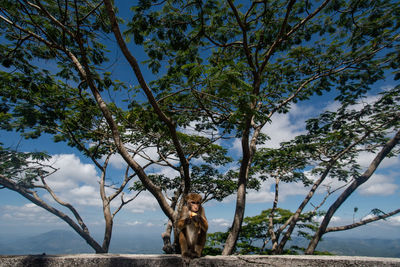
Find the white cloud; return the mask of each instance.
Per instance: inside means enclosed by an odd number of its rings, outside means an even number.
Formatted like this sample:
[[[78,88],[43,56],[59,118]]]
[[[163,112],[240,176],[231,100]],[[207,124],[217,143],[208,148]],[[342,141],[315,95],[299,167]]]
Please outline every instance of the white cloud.
[[[133,159],[141,166],[143,166],[149,163],[149,162],[148,158],[153,159],[151,160],[158,161],[159,160],[159,156],[157,150],[158,149],[154,147],[150,147],[150,148],[141,149],[140,154],[135,155]],[[128,166],[126,162],[118,152],[110,157],[109,164],[116,169],[120,170],[124,169]],[[137,148],[134,144],[125,144],[126,147],[134,151],[138,149]],[[156,165],[153,165],[155,169],[158,169],[162,167],[160,167]],[[106,157],[105,156],[101,159],[104,161]],[[172,159],[172,161],[176,160],[177,159]]]
[[[324,111],[329,111],[333,112],[338,111],[336,110],[340,108],[340,103],[337,101],[333,101],[335,102],[329,102],[324,109]]]
[[[270,137],[270,140],[265,143],[267,144],[258,147],[263,147],[278,148],[280,143],[285,141],[289,141],[296,136],[305,132],[305,121],[311,116],[314,111],[313,106],[304,106],[293,104],[289,112],[285,114],[275,114],[271,117],[272,122],[267,124],[262,128],[261,132],[265,134]],[[242,149],[241,144],[241,138],[234,138],[231,147],[231,151],[236,154],[241,153]]]
[[[26,205],[20,206],[9,205],[1,206],[0,207],[1,218],[3,218],[9,222],[14,222],[18,224],[27,225],[37,225],[48,224],[55,225],[62,224],[61,219],[52,214],[40,207],[33,203],[27,203]]]
[[[368,168],[371,163],[376,156],[377,153],[361,152],[363,153],[360,153],[358,158],[357,161],[360,165],[361,167]],[[400,157],[392,157],[390,158],[386,158],[380,163],[379,168],[380,169],[393,167],[398,166],[400,165]]]
[[[359,190],[358,192],[362,195],[381,195],[385,196],[394,194],[397,190],[398,189],[398,185],[394,182],[394,178],[388,175],[376,174],[374,174],[367,182],[360,186]]]
[[[127,221],[129,222],[124,223],[129,226],[134,226],[141,225],[144,223],[140,221],[131,221],[133,222]]]
[[[246,202],[249,203],[262,203],[269,202],[273,201],[274,197],[274,193],[271,189],[271,185],[273,184],[272,180],[266,180],[261,183],[261,185],[260,190],[256,191],[257,190],[248,190],[248,192],[246,198]]]
[[[77,188],[75,188],[71,190],[67,193],[63,193],[64,196],[67,195],[69,196],[71,202],[74,203],[81,205],[97,206],[101,206],[102,205],[99,194],[98,189],[92,186],[86,185],[84,185]]]
[[[342,219],[341,218],[337,216],[333,216],[330,221],[332,223],[334,223],[342,221]],[[315,216],[314,215],[313,220],[318,222],[321,223],[323,221],[324,217],[325,216]]]
[[[60,169],[46,179],[46,180],[50,187],[55,191],[57,196],[63,201],[71,203],[73,205],[92,206],[101,207],[102,204],[98,187],[99,177],[93,164],[84,164],[75,154],[63,154],[59,155],[55,155],[51,160],[53,163],[53,167]],[[136,199],[124,207],[129,211],[135,213],[142,213],[148,210],[155,210],[158,208],[158,204],[154,197],[149,192],[142,192]],[[133,197],[137,193],[133,192],[125,192],[124,197],[125,201]],[[120,205],[120,198],[116,198],[111,204],[114,209]],[[43,196],[45,199],[54,203],[54,201],[50,195],[47,194]],[[113,189],[106,187],[106,194],[114,193]],[[118,163],[118,156],[116,156],[113,161]],[[164,169],[165,174],[168,174],[169,169]]]
[[[400,215],[398,216],[393,216],[387,219],[387,222],[390,224],[394,226],[400,226]]]
[[[301,182],[296,182],[294,183],[281,183],[279,188],[279,196],[281,200],[284,200],[286,197],[291,196],[302,195],[306,195],[309,191],[309,187],[305,187],[303,183]]]
[[[271,139],[266,145],[272,148],[278,148],[280,143],[285,141],[289,141],[296,136],[305,132],[305,120],[312,114],[314,110],[311,106],[305,107],[307,106],[292,105],[290,110],[291,111],[285,114],[274,114],[271,119],[272,119],[271,124],[266,124],[262,130],[263,133],[268,135]]]
[[[256,191],[257,190],[249,190],[246,199],[246,203],[270,203],[274,200],[275,196],[275,183],[272,179],[268,179],[262,182],[261,185],[260,190]],[[286,197],[301,195],[306,195],[309,191],[309,187],[305,187],[302,182],[295,182],[289,183],[279,182],[279,201],[285,201]]]
[[[349,105],[349,109],[360,110],[367,104],[370,104],[378,100],[379,99],[379,95],[367,95],[359,101],[360,102],[354,105],[350,106]],[[336,101],[328,103],[324,110],[326,111],[330,111],[334,112],[338,110],[339,109],[341,105],[339,101]],[[385,90],[385,88],[381,88],[384,90]]]
[[[209,221],[210,223],[216,225],[214,226],[227,227],[231,226],[230,222],[228,220],[221,218],[215,218],[217,219],[212,219]]]
[[[184,128],[180,127],[178,130],[188,135],[194,135],[201,136],[209,138],[212,138],[219,135],[219,132],[211,129],[201,131],[197,131],[195,127],[199,124],[203,124],[202,123],[201,121],[192,121],[188,124],[190,125]]]
[[[153,147],[150,148],[142,149],[143,150],[139,153],[144,156],[134,155],[134,159],[140,166],[144,166],[145,164],[149,163],[148,159],[144,158],[146,157],[150,158],[156,161],[159,159],[157,152],[157,149]],[[127,167],[127,163],[126,162],[119,153],[115,153],[117,154],[112,155],[109,161],[109,164],[113,167],[120,170],[125,168]],[[125,144],[127,148],[134,150],[136,150],[137,149],[135,145],[131,144]],[[104,162],[105,158],[105,157],[101,158]]]
[[[241,155],[242,151],[241,139],[237,138],[234,138],[232,143],[231,146],[231,151],[234,153],[232,154]]]
[[[82,162],[80,158],[73,154],[59,154],[54,156],[45,164],[49,164],[58,170],[56,172],[46,178],[46,181],[50,188],[54,191],[58,198],[73,205],[80,205],[101,206],[100,195],[99,197],[98,186],[99,177],[94,164],[87,164]],[[50,195],[51,194],[46,193],[42,197],[51,203],[56,203]]]
[[[95,166],[92,164],[88,164],[82,163],[80,159],[76,155],[72,154],[59,154],[52,157],[49,162],[53,167],[59,169],[55,173],[48,177],[46,180],[49,186],[55,191],[63,191],[75,188],[80,184],[84,183],[91,185],[96,186],[97,182],[99,179]]]
[[[152,195],[148,192],[142,192],[137,198],[125,206],[126,207],[123,208],[132,213],[144,213],[147,211],[154,211],[158,209],[159,209],[159,207],[158,203],[154,197],[153,195]],[[125,194],[124,199],[127,200],[134,196],[134,192],[129,194]]]
[[[110,157],[109,162],[110,165],[117,169],[122,169],[126,168],[127,165],[125,161],[119,153],[115,153],[117,154],[114,154]],[[105,160],[105,157],[102,157],[103,161]]]

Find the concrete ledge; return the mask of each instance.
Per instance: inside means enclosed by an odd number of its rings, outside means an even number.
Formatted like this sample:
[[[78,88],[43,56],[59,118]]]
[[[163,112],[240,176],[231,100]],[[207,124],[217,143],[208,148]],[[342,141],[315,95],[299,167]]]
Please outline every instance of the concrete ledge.
[[[38,266],[55,267],[64,266],[107,267],[115,266],[122,267],[128,266],[132,267],[141,266],[156,266],[165,267],[188,266],[198,267],[199,266],[221,266],[225,267],[264,266],[282,267],[283,266],[333,266],[337,267],[348,266],[361,266],[365,267],[374,266],[400,266],[400,258],[353,257],[341,256],[294,256],[290,255],[268,256],[207,256],[202,258],[190,260],[184,260],[178,255],[150,255],[116,254],[78,254],[76,255],[36,255],[14,256],[0,256],[0,267],[24,267],[29,266],[34,267]]]

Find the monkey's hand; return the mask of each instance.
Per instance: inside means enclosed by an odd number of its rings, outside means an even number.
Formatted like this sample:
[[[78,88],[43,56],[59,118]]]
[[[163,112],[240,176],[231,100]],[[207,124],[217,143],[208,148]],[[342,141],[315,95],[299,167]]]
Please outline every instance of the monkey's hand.
[[[184,224],[187,225],[191,224],[192,222],[192,218],[188,217],[186,218],[185,219]]]
[[[197,223],[200,222],[200,216],[196,214],[196,215],[192,217],[192,220]]]

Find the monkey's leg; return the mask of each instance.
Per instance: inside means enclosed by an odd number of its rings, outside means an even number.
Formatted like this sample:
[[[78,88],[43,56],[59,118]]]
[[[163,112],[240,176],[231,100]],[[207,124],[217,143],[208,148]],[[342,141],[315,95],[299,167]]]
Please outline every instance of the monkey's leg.
[[[179,240],[181,251],[181,255],[184,257],[191,257],[191,254],[188,249],[188,246],[186,238],[183,232],[180,232],[179,235]]]
[[[203,248],[204,248],[206,241],[206,232],[201,231],[201,232],[198,236],[198,241],[195,247],[195,250],[197,257],[201,257]]]

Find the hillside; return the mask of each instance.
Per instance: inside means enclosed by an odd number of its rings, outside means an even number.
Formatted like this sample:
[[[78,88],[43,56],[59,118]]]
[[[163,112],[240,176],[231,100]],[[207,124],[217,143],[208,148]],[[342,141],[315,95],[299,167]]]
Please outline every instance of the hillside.
[[[30,237],[23,238],[19,238],[15,240],[7,240],[9,241],[0,240],[0,255],[40,254],[44,253],[49,254],[65,254],[88,253],[93,253],[94,251],[82,238],[72,231],[58,230],[52,231]],[[110,253],[146,254],[158,254],[162,253],[162,249],[161,238],[152,236],[145,236],[135,235],[137,236],[114,237],[111,243],[110,249]]]

